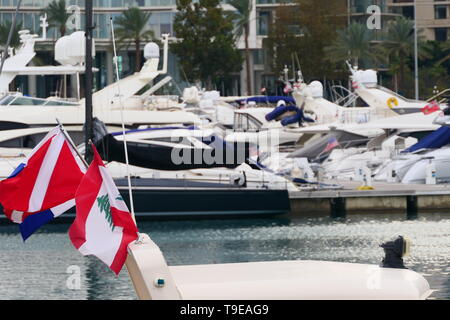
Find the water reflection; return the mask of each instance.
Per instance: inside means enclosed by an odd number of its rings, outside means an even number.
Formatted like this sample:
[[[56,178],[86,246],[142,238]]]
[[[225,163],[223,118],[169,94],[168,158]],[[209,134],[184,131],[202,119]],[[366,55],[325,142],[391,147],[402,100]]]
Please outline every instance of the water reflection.
[[[378,247],[380,243],[400,235],[408,236],[413,242],[412,256],[405,259],[406,266],[424,274],[432,287],[439,290],[432,297],[450,299],[450,214],[426,214],[411,220],[400,214],[348,215],[345,220],[334,220],[326,217],[289,219],[285,218],[225,220],[167,221],[139,222],[141,232],[148,233],[160,247],[170,265],[221,263],[255,261],[286,260],[324,260],[379,264],[383,256],[383,250]],[[68,224],[47,225],[23,244],[16,226],[0,225],[0,296],[5,299],[136,299],[135,293],[125,268],[118,277],[94,257],[83,257],[74,249],[67,236]],[[81,271],[81,289],[72,291],[65,285],[68,277],[67,268],[71,265],[78,265]]]

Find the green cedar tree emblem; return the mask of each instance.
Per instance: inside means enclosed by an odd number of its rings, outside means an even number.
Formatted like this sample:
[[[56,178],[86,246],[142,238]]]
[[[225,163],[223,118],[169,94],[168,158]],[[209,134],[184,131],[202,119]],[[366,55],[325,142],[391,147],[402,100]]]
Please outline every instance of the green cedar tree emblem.
[[[105,217],[110,226],[113,232],[114,230],[114,225],[113,223],[111,210],[109,198],[107,194],[97,198],[97,202],[100,212],[105,214]]]

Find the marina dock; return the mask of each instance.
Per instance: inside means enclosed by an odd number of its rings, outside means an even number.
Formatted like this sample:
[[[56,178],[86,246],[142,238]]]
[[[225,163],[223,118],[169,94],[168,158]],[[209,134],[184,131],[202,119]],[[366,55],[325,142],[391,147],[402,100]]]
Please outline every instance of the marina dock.
[[[409,184],[378,182],[374,182],[372,186],[374,190],[357,190],[362,183],[358,181],[329,181],[325,183],[337,183],[343,186],[343,189],[337,190],[326,190],[302,191],[290,192],[291,213],[297,215],[301,215],[306,212],[314,214],[328,214],[335,217],[344,217],[347,213],[382,212],[404,212],[409,216],[413,216],[422,211],[433,211],[446,210],[450,209],[450,184],[427,185],[423,184]]]

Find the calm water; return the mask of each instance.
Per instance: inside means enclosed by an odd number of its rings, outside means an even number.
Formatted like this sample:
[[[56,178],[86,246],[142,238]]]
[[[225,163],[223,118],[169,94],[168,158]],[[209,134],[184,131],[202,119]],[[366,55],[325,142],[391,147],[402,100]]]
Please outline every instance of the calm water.
[[[382,249],[377,245],[398,235],[406,235],[413,241],[412,254],[405,261],[406,266],[424,274],[433,289],[440,290],[431,296],[436,299],[450,299],[450,214],[426,214],[415,220],[406,220],[403,215],[383,214],[379,215],[352,215],[344,221],[334,221],[328,218],[304,218],[295,220],[284,218],[232,220],[164,221],[139,223],[140,231],[148,233],[160,247],[170,265],[221,263],[253,261],[307,259],[350,262],[379,264],[383,256]],[[68,224],[48,225],[24,244],[15,225],[0,225],[0,299],[135,299],[134,290],[125,268],[118,278],[94,257],[84,257],[75,250],[67,236]],[[81,271],[81,287],[78,291],[68,289],[66,283],[68,277],[67,268],[72,265],[79,266]]]

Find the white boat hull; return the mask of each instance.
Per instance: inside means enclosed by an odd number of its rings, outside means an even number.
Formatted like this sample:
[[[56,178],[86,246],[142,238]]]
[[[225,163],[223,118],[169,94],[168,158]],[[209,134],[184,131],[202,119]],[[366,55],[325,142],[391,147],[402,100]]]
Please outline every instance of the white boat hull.
[[[303,300],[340,300],[344,299],[373,300],[413,300],[426,299],[432,292],[426,279],[421,275],[408,269],[382,268],[376,265],[334,262],[312,261],[283,261],[198,265],[168,266],[160,249],[146,234],[141,234],[140,242],[130,244],[127,268],[134,285],[137,294],[140,299],[174,299],[197,300]]]
[[[419,274],[407,269],[398,269],[384,268],[374,265],[317,261],[275,261],[271,262],[261,262],[168,267],[180,292],[182,299],[193,300],[264,300],[269,299],[292,300],[334,300],[338,299],[367,300],[390,299],[414,300],[427,298],[431,292],[427,281]]]

